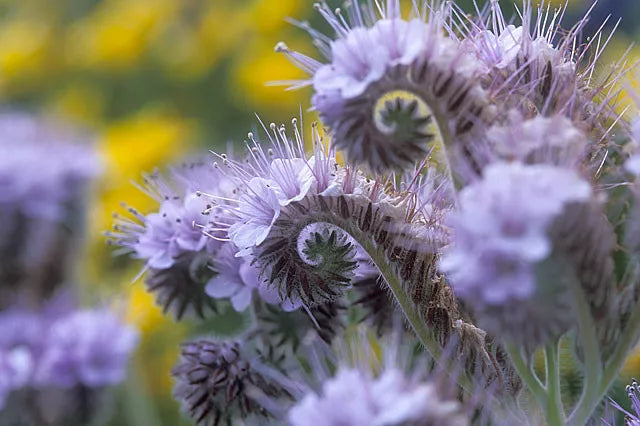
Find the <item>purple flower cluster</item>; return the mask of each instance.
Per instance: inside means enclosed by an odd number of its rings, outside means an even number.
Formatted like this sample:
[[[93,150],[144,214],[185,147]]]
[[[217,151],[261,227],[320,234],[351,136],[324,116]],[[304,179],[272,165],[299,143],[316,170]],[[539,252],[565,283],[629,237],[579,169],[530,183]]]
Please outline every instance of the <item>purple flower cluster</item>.
[[[399,0],[388,0],[384,8],[381,3],[376,11],[354,4],[348,10],[348,20],[337,10],[334,14],[324,2],[316,8],[334,31],[335,37],[327,36],[302,24],[328,61],[323,63],[287,48],[283,43],[276,48],[287,54],[291,61],[311,75],[310,80],[295,83],[295,86],[312,85],[314,90],[312,104],[335,135],[332,143],[347,154],[349,160],[375,171],[405,168],[415,162],[416,157],[424,157],[438,129],[431,126],[433,121],[438,120],[437,127],[456,135],[467,133],[482,114],[483,105],[486,101],[484,91],[477,82],[483,68],[473,53],[454,38],[445,36],[446,21],[440,10],[427,15],[419,13],[411,20],[401,19]]]
[[[55,388],[64,389],[80,385],[89,388],[99,388],[115,385],[124,380],[128,360],[137,343],[137,331],[123,324],[111,313],[104,309],[86,310],[73,310],[66,306],[61,308],[50,304],[40,311],[31,311],[19,308],[13,308],[0,313],[0,327],[3,331],[0,340],[0,395],[5,396],[12,391],[26,387],[37,389]]]
[[[480,325],[493,332],[527,341],[533,339],[538,332],[524,333],[525,327],[537,327],[550,320],[545,315],[558,311],[549,302],[531,303],[539,297],[547,301],[549,294],[562,289],[561,283],[541,283],[538,276],[541,263],[551,256],[554,247],[549,231],[551,226],[563,213],[569,204],[589,202],[592,193],[590,185],[571,170],[548,165],[525,165],[517,163],[496,163],[487,167],[481,180],[464,188],[459,195],[459,210],[451,213],[449,221],[454,231],[454,243],[442,256],[440,266],[447,275],[457,295],[462,299],[470,302],[480,314]]]
[[[324,383],[321,394],[310,393],[289,411],[289,421],[293,426],[383,425],[430,424],[448,426],[461,426],[469,424],[466,416],[462,413],[460,404],[454,400],[445,400],[440,397],[434,383],[411,383],[400,370],[387,368],[378,378],[357,369],[340,369],[334,377]]]

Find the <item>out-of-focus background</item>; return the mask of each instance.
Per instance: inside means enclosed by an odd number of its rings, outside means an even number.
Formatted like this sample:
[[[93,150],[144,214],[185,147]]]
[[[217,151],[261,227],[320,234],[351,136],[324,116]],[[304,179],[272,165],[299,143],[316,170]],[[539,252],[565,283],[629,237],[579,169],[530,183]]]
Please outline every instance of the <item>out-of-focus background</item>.
[[[174,322],[170,317],[164,317],[140,282],[131,282],[142,266],[122,257],[114,257],[101,234],[111,226],[111,215],[124,200],[144,211],[152,202],[131,184],[144,171],[175,162],[191,153],[224,148],[230,140],[240,145],[248,131],[257,128],[256,112],[267,122],[286,122],[309,108],[309,91],[286,92],[282,87],[265,86],[265,82],[303,77],[300,72],[272,49],[281,39],[297,50],[315,53],[305,33],[284,21],[288,17],[311,21],[323,28],[308,0],[0,0],[0,92],[4,104],[51,114],[90,131],[106,163],[105,174],[96,184],[90,214],[90,241],[83,264],[85,298],[92,301],[115,296],[120,300],[124,316],[142,331],[143,340],[130,370],[130,379],[116,392],[114,425],[176,425],[182,422],[177,405],[170,396],[172,384],[168,373],[177,358],[179,341],[202,330],[196,324]],[[625,18],[602,64],[615,60],[640,36],[640,3],[636,0],[600,0],[588,29],[593,33],[610,13],[609,28],[621,17]],[[565,26],[570,26],[588,8],[590,1],[570,0]],[[640,354],[629,361],[624,373],[628,377],[640,373]],[[306,121],[314,120],[314,114],[305,112]],[[471,1],[459,1],[469,11]],[[630,55],[640,57],[638,47]],[[552,7],[562,3],[554,0]]]

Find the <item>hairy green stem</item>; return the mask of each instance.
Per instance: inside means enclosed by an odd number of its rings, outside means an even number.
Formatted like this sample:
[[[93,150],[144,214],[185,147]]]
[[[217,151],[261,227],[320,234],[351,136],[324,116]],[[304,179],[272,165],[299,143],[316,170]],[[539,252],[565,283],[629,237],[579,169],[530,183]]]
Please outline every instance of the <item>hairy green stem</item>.
[[[395,300],[420,341],[437,363],[441,367],[452,375],[459,385],[468,392],[473,392],[473,383],[464,372],[459,371],[455,371],[452,365],[445,362],[443,358],[443,350],[440,344],[435,339],[428,327],[422,320],[419,314],[409,296],[404,289],[402,281],[399,279],[390,266],[386,258],[374,246],[371,242],[356,238],[355,232],[350,233],[368,254],[384,279]]]
[[[640,300],[638,300],[632,311],[633,312],[619,340],[614,353],[610,358],[603,373],[599,389],[598,400],[602,399],[617,376],[625,361],[627,356],[638,339],[640,332]]]
[[[527,388],[532,394],[539,405],[543,410],[547,405],[547,391],[533,371],[528,362],[525,360],[519,347],[512,344],[506,344],[505,346],[506,350],[510,357],[514,367],[523,381]]]
[[[546,376],[547,401],[546,412],[546,417],[549,424],[553,424],[564,425],[564,410],[561,399],[560,382],[560,369],[558,351],[558,341],[547,344],[545,350]]]
[[[601,396],[600,392],[602,373],[602,366],[595,324],[588,301],[580,284],[575,277],[570,277],[569,284],[571,291],[578,322],[578,335],[583,347],[585,361],[584,362],[584,375],[585,377],[581,397],[573,412],[569,417],[568,422],[569,425],[582,426],[587,422],[600,400]]]

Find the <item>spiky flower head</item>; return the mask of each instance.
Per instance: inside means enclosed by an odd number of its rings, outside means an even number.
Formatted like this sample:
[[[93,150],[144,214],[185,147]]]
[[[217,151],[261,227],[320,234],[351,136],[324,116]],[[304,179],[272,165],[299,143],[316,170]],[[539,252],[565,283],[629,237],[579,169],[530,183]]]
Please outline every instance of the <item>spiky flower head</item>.
[[[554,241],[550,231],[555,222],[567,211],[568,206],[577,203],[586,203],[592,198],[591,186],[572,170],[548,165],[526,165],[517,162],[492,164],[485,169],[483,179],[460,191],[459,210],[451,215],[450,222],[454,232],[454,244],[442,256],[440,266],[447,275],[457,296],[468,303],[478,315],[479,325],[494,335],[519,343],[527,347],[534,347],[549,338],[562,335],[571,324],[571,311],[561,265],[553,263]]]
[[[186,311],[194,311],[202,318],[206,308],[215,309],[213,302],[204,291],[207,282],[214,276],[215,256],[222,246],[222,234],[217,229],[220,222],[226,222],[225,213],[221,208],[214,208],[198,191],[204,191],[226,199],[234,196],[235,189],[232,182],[225,178],[213,164],[193,162],[172,169],[167,177],[156,171],[144,177],[144,185],[140,188],[158,202],[158,209],[145,215],[131,207],[127,207],[130,217],[117,215],[113,231],[106,233],[112,243],[122,246],[122,251],[145,261],[145,270],[150,270],[146,278],[147,288],[156,294],[157,302],[167,310],[171,309],[179,320]]]
[[[408,20],[402,19],[398,0],[388,0],[385,5],[360,6],[358,2],[351,2],[347,8],[345,17],[342,10],[333,11],[324,3],[316,3],[316,8],[336,33],[330,37],[313,29],[306,23],[298,24],[308,32],[327,62],[320,62],[305,55],[289,50],[282,42],[276,49],[286,53],[290,60],[312,76],[307,80],[294,83],[294,87],[312,85],[314,92],[312,103],[324,123],[332,129],[334,145],[345,152],[351,162],[364,165],[376,172],[407,168],[428,152],[430,143],[443,132],[456,138],[467,133],[480,118],[486,99],[477,79],[481,71],[481,63],[456,39],[445,36],[443,11],[435,11],[427,17],[415,7],[413,17]]]
[[[283,127],[270,125],[269,142],[259,143],[250,133],[249,162],[237,162],[224,158],[221,168],[236,180],[239,193],[235,206],[227,206],[231,217],[227,233],[231,241],[240,248],[239,256],[252,256],[267,284],[276,287],[282,299],[299,300],[308,307],[337,299],[349,285],[354,276],[357,263],[354,258],[358,250],[353,233],[368,241],[375,240],[383,257],[385,251],[392,251],[399,262],[403,259],[402,250],[410,251],[402,273],[406,279],[415,271],[415,279],[427,266],[430,241],[427,237],[429,225],[420,218],[423,211],[410,190],[396,191],[390,183],[367,178],[355,168],[338,166],[332,149],[328,148],[316,127],[312,128],[313,152],[309,157],[304,152],[304,141],[295,122],[292,139]],[[411,225],[414,220],[426,226]]]
[[[223,342],[211,340],[198,340],[183,344],[180,360],[171,372],[177,383],[174,390],[174,397],[181,402],[184,411],[199,424],[206,425],[245,419],[249,416],[256,416],[264,420],[271,418],[271,413],[260,403],[260,398],[285,399],[291,398],[289,392],[265,373],[268,369],[256,360],[249,358],[239,342]]]
[[[567,6],[551,9],[547,1],[535,6],[526,0],[513,19],[505,18],[499,1],[491,1],[483,13],[473,19],[460,11],[454,15],[462,21],[449,27],[451,33],[473,49],[486,70],[482,85],[500,110],[516,108],[525,117],[563,115],[572,121],[574,126],[586,133],[594,136],[593,153],[598,152],[598,147],[607,137],[611,129],[607,121],[619,118],[608,104],[615,103],[617,94],[611,83],[623,76],[626,71],[625,67],[618,65],[605,81],[596,81],[594,74],[598,61],[612,36],[603,33],[604,24],[597,33],[585,38],[583,33],[592,9],[570,29],[564,30],[562,26]],[[505,115],[501,112],[493,116],[498,120]]]

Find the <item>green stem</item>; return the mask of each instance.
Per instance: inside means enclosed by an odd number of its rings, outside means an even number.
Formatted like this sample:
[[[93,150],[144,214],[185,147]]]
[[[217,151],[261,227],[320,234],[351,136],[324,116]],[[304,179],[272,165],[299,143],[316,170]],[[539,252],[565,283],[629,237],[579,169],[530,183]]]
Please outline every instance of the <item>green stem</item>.
[[[517,372],[542,409],[544,409],[547,405],[547,391],[543,385],[525,360],[518,346],[511,344],[506,344],[505,347]]]
[[[583,347],[584,355],[585,359],[584,364],[584,373],[585,377],[581,397],[573,412],[569,417],[568,424],[578,426],[584,425],[588,420],[600,400],[600,392],[602,373],[602,366],[596,330],[591,310],[583,290],[580,284],[575,277],[570,277],[569,282],[578,322],[578,334]]]
[[[617,376],[627,356],[636,342],[640,333],[640,300],[638,300],[632,311],[632,315],[627,324],[627,326],[622,334],[614,352],[607,364],[601,380],[599,391],[599,399],[602,399]]]
[[[546,409],[546,418],[549,424],[564,425],[564,410],[561,399],[560,382],[560,370],[558,352],[558,341],[547,345],[545,349],[546,375],[546,386],[548,399]]]
[[[357,238],[357,233],[353,232],[351,234],[366,251],[384,279],[395,300],[413,329],[417,337],[433,358],[440,366],[453,375],[455,374],[458,384],[464,389],[469,392],[473,392],[473,383],[463,372],[455,371],[452,365],[445,363],[443,356],[443,350],[440,344],[434,338],[428,326],[424,323],[409,296],[403,288],[403,283],[397,276],[392,269],[387,260],[370,242],[361,240]]]

